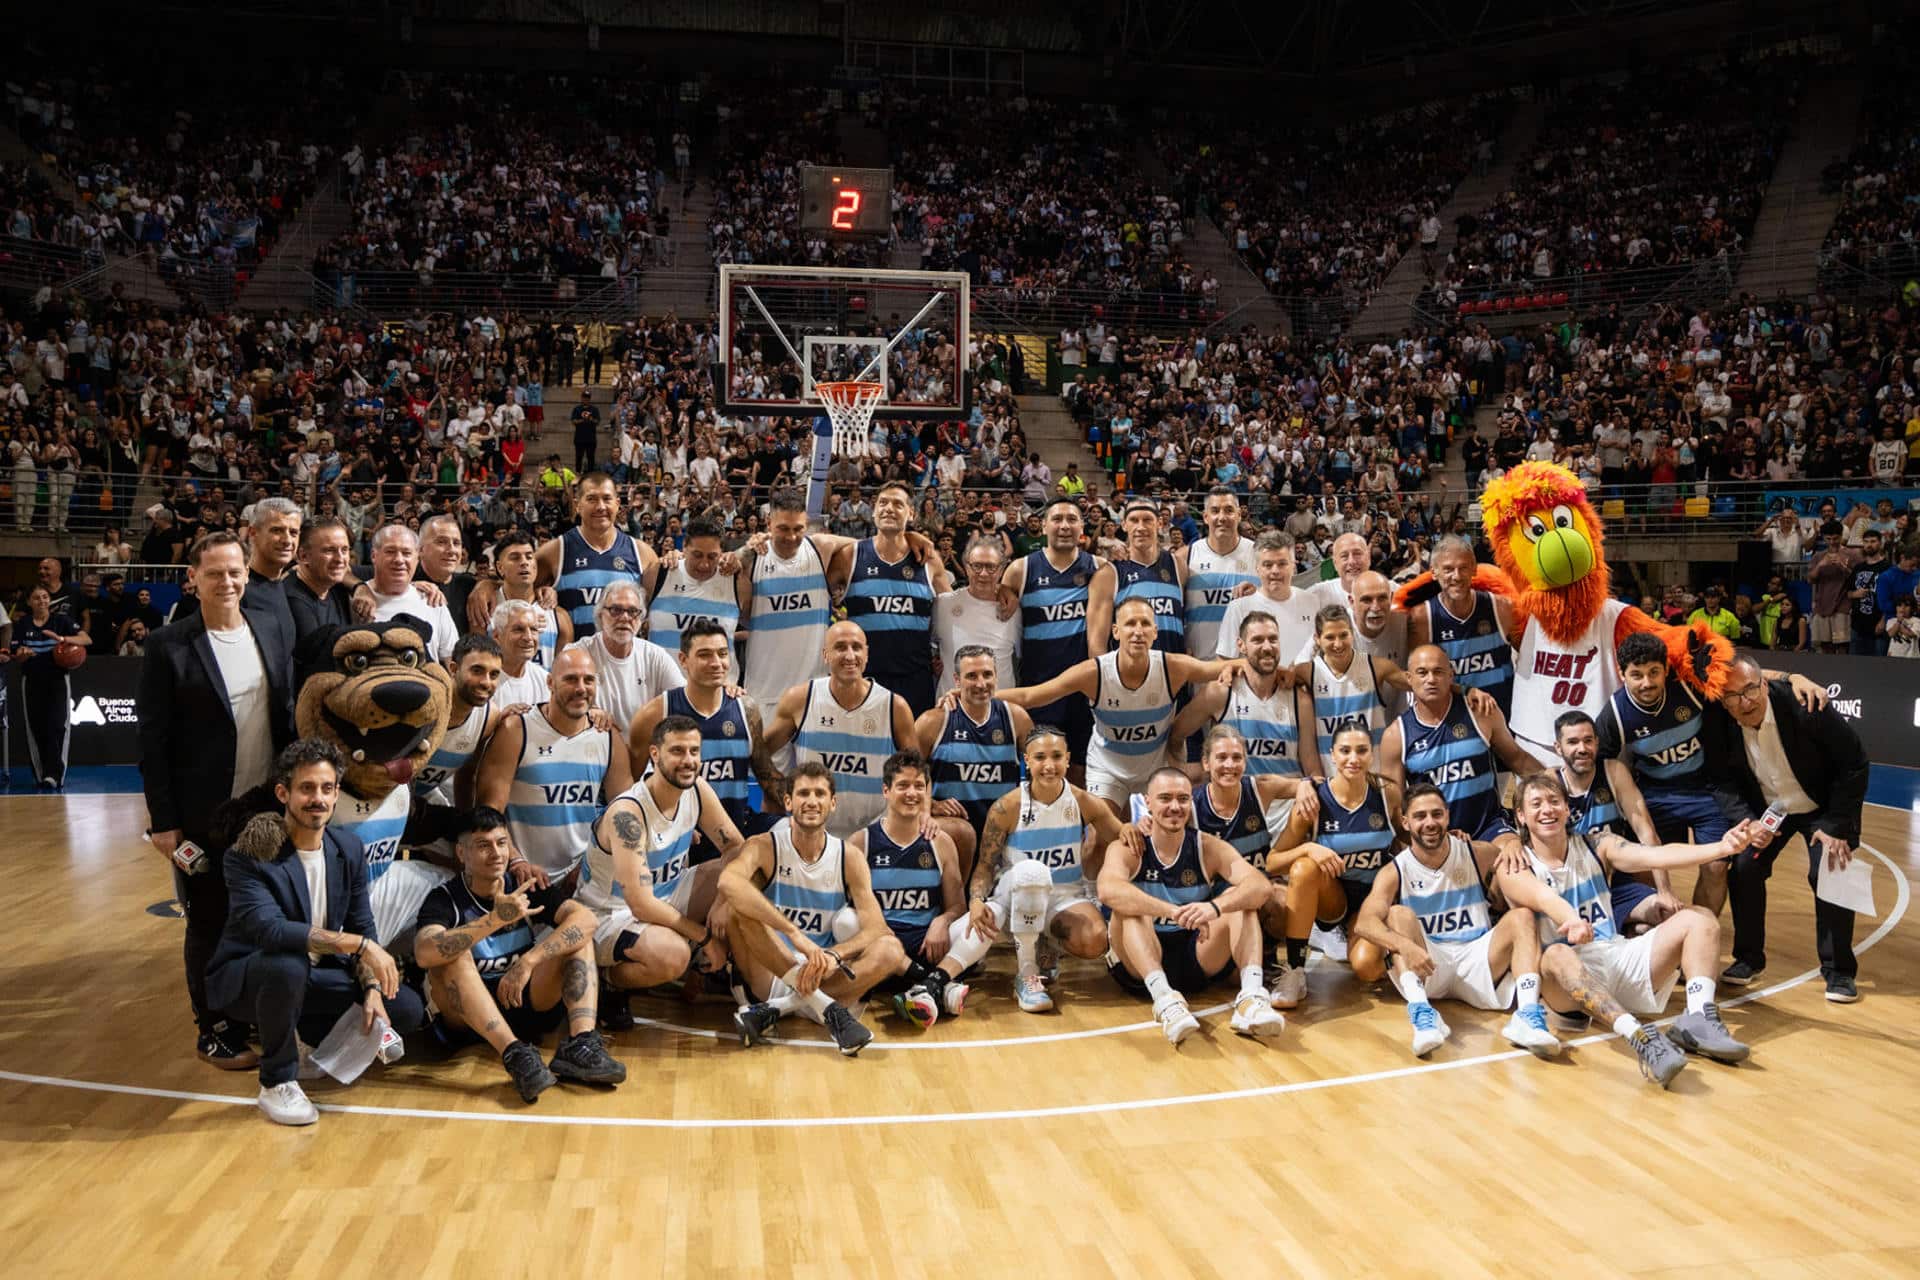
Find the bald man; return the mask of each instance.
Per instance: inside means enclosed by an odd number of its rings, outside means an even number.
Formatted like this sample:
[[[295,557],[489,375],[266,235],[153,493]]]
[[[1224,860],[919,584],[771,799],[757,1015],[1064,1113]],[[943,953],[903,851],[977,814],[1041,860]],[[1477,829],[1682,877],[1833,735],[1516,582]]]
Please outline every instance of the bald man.
[[[1503,714],[1485,691],[1469,697],[1467,690],[1458,686],[1449,658],[1439,645],[1418,646],[1409,657],[1411,704],[1384,730],[1374,768],[1381,777],[1405,787],[1423,780],[1441,789],[1452,826],[1475,840],[1492,843],[1504,854],[1519,854],[1520,841],[1503,808],[1497,774],[1503,768],[1521,773],[1533,771],[1534,762],[1512,737]]]
[[[1331,604],[1339,604],[1354,612],[1352,600],[1356,580],[1371,567],[1370,546],[1361,534],[1348,532],[1340,535],[1332,543],[1329,558],[1333,561],[1337,577],[1299,589],[1312,599],[1314,609]]]

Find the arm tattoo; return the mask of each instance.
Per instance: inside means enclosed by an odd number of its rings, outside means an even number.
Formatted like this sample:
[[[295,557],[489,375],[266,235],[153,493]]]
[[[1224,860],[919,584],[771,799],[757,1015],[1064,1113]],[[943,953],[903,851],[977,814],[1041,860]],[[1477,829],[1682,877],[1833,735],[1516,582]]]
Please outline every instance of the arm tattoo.
[[[999,876],[1009,832],[997,814],[997,805],[995,811],[991,812],[985,825],[976,862],[969,887],[971,897],[985,897],[990,895]]]
[[[612,821],[617,838],[629,846],[637,849],[643,847],[645,839],[644,825],[638,817],[631,813],[621,811],[613,814]]]
[[[433,935],[431,940],[435,948],[436,955],[443,960],[452,960],[468,951],[478,940],[464,930],[442,931]]]
[[[309,929],[308,938],[309,950],[322,953],[336,952],[343,943],[346,935],[342,932],[318,927]]]
[[[741,701],[743,713],[747,721],[752,748],[749,766],[765,792],[776,797],[783,796],[784,778],[773,762],[771,753],[767,747],[761,714],[756,703],[750,697],[743,697]]]

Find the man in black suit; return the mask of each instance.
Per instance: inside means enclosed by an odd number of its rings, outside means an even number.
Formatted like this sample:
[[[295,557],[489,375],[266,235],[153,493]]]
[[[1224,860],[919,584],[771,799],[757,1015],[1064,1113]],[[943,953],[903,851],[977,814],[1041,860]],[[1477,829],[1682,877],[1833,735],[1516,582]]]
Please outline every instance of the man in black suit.
[[[190,571],[203,608],[149,635],[137,700],[143,784],[154,848],[173,859],[175,891],[186,913],[185,962],[188,991],[199,1030],[197,1056],[222,1069],[249,1069],[259,1060],[246,1043],[246,1029],[227,1024],[205,995],[206,971],[228,914],[228,898],[219,848],[211,843],[213,814],[227,801],[268,780],[275,754],[293,738],[294,691],[291,658],[293,637],[284,620],[284,602],[277,608],[248,591],[247,557],[237,536],[223,530],[205,537],[190,551]],[[181,867],[178,852],[189,842],[203,853],[192,872]]]
[[[336,746],[317,739],[300,739],[279,754],[274,767],[275,794],[284,811],[256,815],[223,855],[231,909],[207,976],[207,997],[230,1017],[259,1027],[261,1041],[259,1105],[269,1120],[286,1125],[312,1124],[319,1116],[301,1088],[300,1038],[319,1044],[342,1016],[358,1004],[368,1032],[381,1019],[402,1036],[422,1029],[426,1018],[419,993],[400,982],[396,961],[371,938],[374,927],[365,874],[365,851],[358,837],[326,830],[337,801],[344,760]]]
[[[1817,885],[1822,861],[1833,870],[1846,867],[1858,842],[1870,766],[1858,735],[1830,705],[1813,712],[1801,706],[1786,680],[1767,682],[1758,663],[1742,654],[1734,659],[1720,703],[1709,707],[1700,731],[1715,795],[1730,823],[1758,817],[1771,805],[1779,805],[1787,814],[1779,830],[1734,859],[1729,872],[1729,894],[1734,924],[1733,963],[1722,975],[1722,981],[1745,986],[1764,969],[1766,883],[1776,859],[1793,836],[1804,836],[1809,854],[1809,883]],[[1829,1002],[1857,1001],[1857,964],[1852,947],[1854,913],[1815,897],[1817,947]]]

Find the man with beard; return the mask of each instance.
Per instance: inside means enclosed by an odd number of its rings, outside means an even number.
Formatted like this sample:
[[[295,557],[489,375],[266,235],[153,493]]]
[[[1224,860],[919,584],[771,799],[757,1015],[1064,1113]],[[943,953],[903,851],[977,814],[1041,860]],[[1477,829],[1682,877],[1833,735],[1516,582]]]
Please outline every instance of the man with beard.
[[[907,534],[913,496],[904,484],[890,483],[881,487],[874,499],[875,535],[844,546],[834,554],[827,577],[833,581],[844,581],[846,617],[865,632],[873,677],[905,699],[912,715],[922,714],[933,706],[935,682],[932,666],[931,624],[935,597],[953,586],[937,552],[917,560]]]
[[[596,704],[618,726],[628,726],[642,707],[664,692],[685,685],[685,676],[674,658],[658,646],[640,641],[639,632],[644,612],[644,595],[637,583],[622,581],[606,586],[593,610],[594,626],[591,634],[567,647],[584,651],[593,658],[597,673]]]

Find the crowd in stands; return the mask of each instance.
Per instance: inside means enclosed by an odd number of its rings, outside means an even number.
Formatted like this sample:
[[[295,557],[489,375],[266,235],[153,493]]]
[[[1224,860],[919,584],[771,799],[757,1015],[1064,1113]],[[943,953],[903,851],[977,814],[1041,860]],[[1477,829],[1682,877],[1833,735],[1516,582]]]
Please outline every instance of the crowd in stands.
[[[706,231],[713,264],[847,265],[865,260],[868,247],[845,242],[834,243],[816,233],[802,233],[799,226],[800,200],[799,165],[832,163],[840,158],[836,113],[818,87],[752,91],[741,89],[715,103],[718,149],[713,168],[713,208]]]
[[[1828,168],[1826,178],[1841,194],[1841,205],[1823,249],[1828,262],[1845,268],[1912,273],[1916,263],[1916,242],[1920,240],[1920,89],[1907,66],[1877,76],[1864,104],[1861,137],[1851,153]]]

